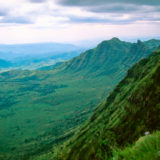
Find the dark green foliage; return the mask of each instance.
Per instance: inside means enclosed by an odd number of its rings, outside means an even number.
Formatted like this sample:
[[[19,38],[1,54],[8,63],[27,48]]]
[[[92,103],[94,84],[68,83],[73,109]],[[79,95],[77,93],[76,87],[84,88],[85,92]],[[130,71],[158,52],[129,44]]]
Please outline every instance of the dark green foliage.
[[[12,105],[16,104],[16,102],[14,98],[15,97],[9,96],[5,95],[7,96],[0,96],[0,111],[2,109],[6,109],[10,107],[12,107]]]
[[[139,138],[134,145],[124,148],[126,149],[115,151],[114,154],[114,159],[117,160],[159,160],[160,158],[160,132],[156,132],[156,133]]]
[[[139,137],[143,136],[145,132],[149,131],[151,133],[157,130],[160,130],[160,124],[159,126],[160,118],[160,47],[147,59],[142,60],[134,66],[129,70],[127,75],[116,87],[111,93],[105,101],[97,107],[92,116],[90,120],[84,125],[73,139],[69,142],[67,147],[64,150],[64,154],[62,155],[62,159],[73,160],[81,160],[83,156],[83,160],[101,160],[108,159],[114,156],[113,152],[128,145],[136,141]]]

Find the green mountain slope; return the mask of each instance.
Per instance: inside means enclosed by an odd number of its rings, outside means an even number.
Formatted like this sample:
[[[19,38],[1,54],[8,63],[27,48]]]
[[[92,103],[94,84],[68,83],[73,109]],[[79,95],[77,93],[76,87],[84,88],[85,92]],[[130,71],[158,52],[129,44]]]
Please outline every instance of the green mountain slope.
[[[79,56],[52,69],[42,71],[38,70],[32,71],[24,71],[16,70],[0,73],[0,131],[0,155],[2,154],[7,159],[11,160],[26,159],[32,155],[36,154],[40,154],[50,149],[52,145],[58,144],[63,142],[75,133],[75,128],[84,122],[92,113],[95,108],[106,96],[123,77],[128,69],[132,65],[142,58],[147,57],[152,49],[146,46],[143,42],[133,43],[123,42],[116,38],[114,38],[108,41],[105,41],[98,45],[95,49],[87,51]]]
[[[72,60],[67,62],[65,67],[65,71],[71,70],[69,71],[74,72],[86,71],[86,73],[90,73],[95,72],[98,70],[102,72],[106,69],[110,70],[111,72],[111,67],[114,65],[112,64],[120,60],[128,54],[131,44],[126,42],[123,42],[116,38],[114,38],[109,41],[104,41],[98,45],[95,49],[90,50],[82,54],[78,57],[76,57]]]
[[[83,126],[75,137],[68,143],[66,148],[62,155],[63,159],[72,160],[102,160],[111,158],[113,156],[113,152],[119,148],[123,148],[129,144],[131,144],[136,141],[139,137],[143,136],[146,131],[151,133],[157,130],[160,130],[160,124],[159,126],[160,118],[160,66],[160,47],[148,58],[142,60],[131,68],[128,72],[126,77],[119,83],[111,93],[106,100],[97,107],[89,121]]]
[[[152,40],[145,41],[144,44],[150,48],[152,49],[156,49],[158,45],[159,47],[160,43],[160,40],[154,39],[150,39]]]
[[[128,69],[139,60],[144,57],[146,57],[150,54],[154,47],[145,45],[145,42],[138,41],[137,43],[132,43],[121,41],[117,38],[112,38],[112,39],[108,41],[104,41],[97,46],[97,47],[86,52],[81,54],[80,56],[76,57],[62,65],[63,71],[66,72],[70,72],[78,75],[78,74],[90,76],[96,77],[94,76],[111,76],[115,74],[119,75],[118,74],[117,72],[122,71],[120,72],[124,73],[123,71]],[[158,46],[158,43],[156,43],[155,46]],[[158,41],[159,43],[160,45],[160,41]]]

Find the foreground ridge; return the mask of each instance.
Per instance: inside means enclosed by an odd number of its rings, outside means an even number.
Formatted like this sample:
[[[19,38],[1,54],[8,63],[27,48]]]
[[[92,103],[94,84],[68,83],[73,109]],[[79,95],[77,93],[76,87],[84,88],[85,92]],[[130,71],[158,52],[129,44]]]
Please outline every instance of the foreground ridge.
[[[160,122],[160,80],[160,46],[150,57],[142,60],[131,68],[128,72],[126,77],[118,84],[105,101],[98,106],[90,120],[83,126],[81,128],[77,134],[67,145],[61,157],[66,160],[94,160],[92,159],[99,160],[110,158],[114,156],[114,151],[125,148],[129,144],[134,143],[139,137],[143,136],[145,132],[151,133],[160,130],[159,120]],[[126,157],[121,154],[122,159]]]

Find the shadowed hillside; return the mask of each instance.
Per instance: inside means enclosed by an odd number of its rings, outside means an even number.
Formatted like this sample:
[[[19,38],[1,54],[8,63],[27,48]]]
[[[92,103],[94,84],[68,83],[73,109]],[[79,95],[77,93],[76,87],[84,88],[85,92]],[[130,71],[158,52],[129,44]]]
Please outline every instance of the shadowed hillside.
[[[130,144],[134,143],[139,137],[143,136],[145,132],[153,133],[152,132],[160,130],[160,124],[159,126],[160,118],[160,64],[160,47],[148,58],[142,60],[131,68],[127,73],[127,75],[115,88],[110,94],[107,99],[96,108],[92,116],[88,122],[83,126],[77,134],[68,144],[64,152],[63,151],[62,159],[73,160],[101,160],[108,159],[115,156],[115,159],[127,159],[127,154],[129,158],[130,149],[125,150],[116,155],[116,157],[114,153]],[[137,159],[139,160],[143,159],[144,154],[141,150],[142,155],[138,157],[137,153]],[[135,154],[135,160],[136,158],[136,153],[132,147],[133,155]],[[153,147],[155,146],[150,147],[155,151],[158,149]],[[158,160],[158,151],[155,157]],[[147,156],[151,153],[146,152]],[[154,145],[156,142],[152,140]],[[159,142],[157,140],[157,146]]]
[[[158,39],[155,44],[151,41],[141,42],[140,40],[136,43],[132,43],[121,41],[117,38],[112,38],[111,40],[105,41],[99,44],[96,48],[89,50],[77,57],[76,57],[62,65],[63,71],[64,72],[71,72],[71,73],[89,76],[112,76],[116,74],[121,77],[119,73],[116,73],[120,71],[123,75],[124,77],[123,71],[128,69],[139,60],[144,57],[147,57],[151,52],[151,51],[155,49],[154,46],[158,47],[159,44],[160,46],[160,42]]]

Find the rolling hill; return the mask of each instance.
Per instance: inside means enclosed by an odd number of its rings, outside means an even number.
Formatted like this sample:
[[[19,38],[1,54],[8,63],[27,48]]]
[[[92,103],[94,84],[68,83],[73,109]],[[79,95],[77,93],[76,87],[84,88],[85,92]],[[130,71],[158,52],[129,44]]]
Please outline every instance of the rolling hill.
[[[158,44],[155,45],[153,41],[147,42],[149,46],[145,45],[146,42],[139,41],[136,43],[132,43],[121,41],[116,38],[100,43],[96,48],[87,51],[69,61],[62,63],[59,65],[47,69],[28,71],[15,70],[4,72],[0,74],[0,125],[0,142],[1,140],[0,149],[0,155],[2,155],[4,159],[15,160],[27,159],[32,156],[46,152],[54,145],[58,145],[74,135],[76,128],[88,119],[97,105],[105,98],[114,87],[124,76],[129,68],[138,61],[143,58],[148,57]]]

